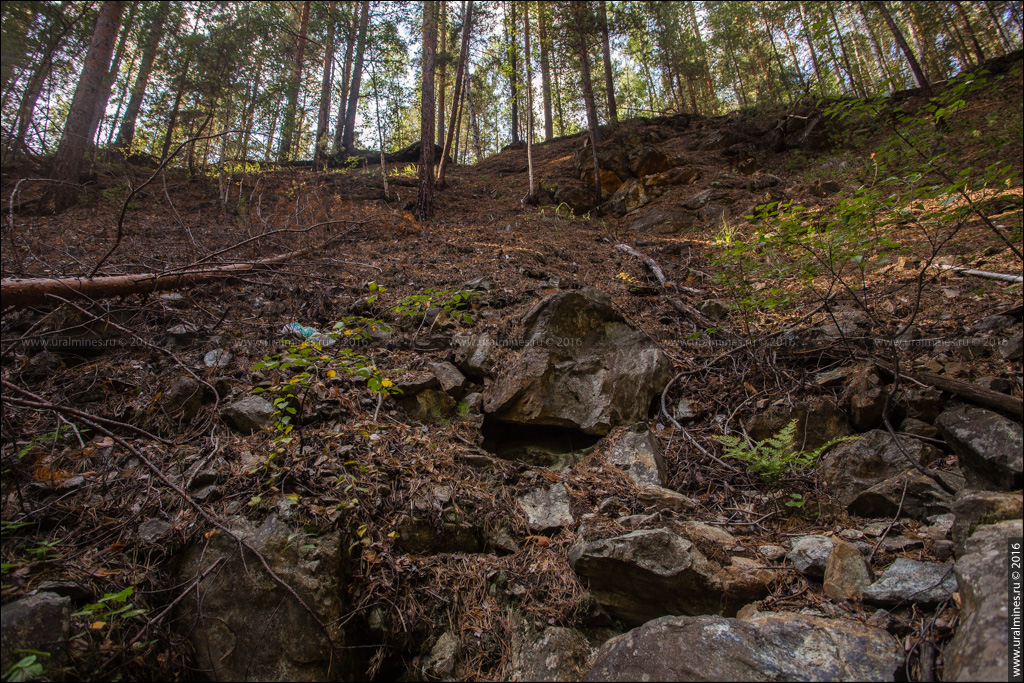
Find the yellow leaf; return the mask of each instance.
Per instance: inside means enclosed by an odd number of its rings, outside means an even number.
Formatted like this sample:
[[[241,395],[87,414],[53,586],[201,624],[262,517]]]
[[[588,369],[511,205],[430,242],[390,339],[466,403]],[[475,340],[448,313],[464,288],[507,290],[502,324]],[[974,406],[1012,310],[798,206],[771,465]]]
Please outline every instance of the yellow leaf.
[[[89,628],[92,630],[99,630],[103,628],[108,624],[104,621],[95,621],[90,624]]]
[[[209,539],[213,538],[218,536],[220,532],[216,529],[212,529],[204,533],[204,538]]]
[[[338,373],[334,370],[330,370],[326,373],[328,378],[334,378],[337,374]]]

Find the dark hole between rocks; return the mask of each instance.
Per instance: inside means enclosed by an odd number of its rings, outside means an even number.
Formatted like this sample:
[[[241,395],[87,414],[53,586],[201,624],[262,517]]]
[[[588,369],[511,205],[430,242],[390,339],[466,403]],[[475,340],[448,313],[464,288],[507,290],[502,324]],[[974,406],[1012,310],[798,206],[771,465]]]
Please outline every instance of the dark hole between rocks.
[[[483,448],[501,458],[511,460],[520,460],[532,465],[548,467],[563,467],[581,459],[601,440],[600,436],[588,435],[577,429],[553,426],[516,424],[504,422],[491,416],[486,416],[483,423],[482,432],[484,437]]]

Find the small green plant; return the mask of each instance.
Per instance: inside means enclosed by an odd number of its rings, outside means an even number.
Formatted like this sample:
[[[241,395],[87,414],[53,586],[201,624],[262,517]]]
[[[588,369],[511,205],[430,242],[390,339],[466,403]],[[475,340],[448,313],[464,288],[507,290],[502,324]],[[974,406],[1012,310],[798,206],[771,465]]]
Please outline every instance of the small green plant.
[[[479,296],[480,292],[473,290],[446,290],[426,289],[422,294],[406,296],[392,307],[392,311],[404,317],[420,315],[432,308],[442,308],[448,315],[459,318],[468,325],[472,325],[474,321],[471,315],[463,309],[472,297]]]
[[[71,616],[76,617],[86,617],[90,623],[90,630],[98,630],[112,623],[125,620],[145,614],[146,610],[136,608],[127,600],[134,594],[134,587],[130,586],[121,591],[114,593],[107,593],[97,603],[87,604],[82,609]]]
[[[796,470],[813,467],[820,456],[830,448],[840,443],[860,439],[856,436],[846,436],[833,439],[811,451],[800,451],[796,441],[797,419],[793,419],[782,429],[772,436],[752,444],[747,442],[742,436],[732,435],[720,435],[712,437],[725,447],[722,457],[741,460],[747,463],[750,469],[764,480],[771,482],[776,481],[784,475]]]
[[[46,672],[44,666],[39,660],[40,657],[50,657],[50,653],[41,651],[29,650],[16,650],[15,653],[27,655],[12,665],[4,675],[4,681],[9,682],[22,682],[40,678],[44,676]]]

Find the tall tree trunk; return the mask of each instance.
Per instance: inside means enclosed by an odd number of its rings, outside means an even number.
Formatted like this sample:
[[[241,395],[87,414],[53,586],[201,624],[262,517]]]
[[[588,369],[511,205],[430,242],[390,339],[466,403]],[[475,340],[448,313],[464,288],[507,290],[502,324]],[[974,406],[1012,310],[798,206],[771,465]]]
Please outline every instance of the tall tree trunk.
[[[49,25],[46,33],[47,37],[40,60],[33,70],[24,90],[18,112],[16,134],[10,149],[16,152],[25,147],[27,134],[34,116],[35,108],[43,86],[52,70],[54,56],[70,30],[81,17],[73,18],[66,18],[65,13],[70,6],[70,2],[62,2]],[[82,12],[86,12],[87,6],[82,5]]]
[[[464,13],[463,20],[461,45],[457,64],[450,121],[447,137],[442,141],[442,152],[437,171],[437,186],[443,189],[448,158],[453,149],[453,138],[458,127],[458,116],[460,109],[460,96],[463,91],[463,80],[467,67],[474,8],[473,0],[469,0]],[[439,106],[438,111],[443,114],[443,110]]]
[[[310,0],[305,0],[302,5],[299,30],[296,41],[296,47],[287,89],[287,102],[281,130],[281,141],[279,156],[279,161],[287,161],[291,155],[293,141],[296,131],[296,120],[299,94],[302,83],[302,76],[305,48],[307,40],[308,23],[311,4]]]
[[[761,18],[779,70],[779,85],[785,89],[787,100],[791,105],[793,100],[788,84],[785,83],[785,66],[776,44],[773,32],[766,16],[762,13]]]
[[[474,152],[478,164],[483,158],[483,150],[482,146],[479,122],[474,105],[471,90],[471,78],[467,77],[465,94],[470,116],[470,124],[472,131]]]
[[[528,191],[526,199],[526,203],[533,203],[535,195],[532,150],[533,126],[533,99],[531,53],[530,36],[530,19],[529,4],[524,9],[524,58],[526,70],[527,110],[527,126],[526,133],[528,180]],[[614,96],[610,94],[610,106],[614,115]]]
[[[939,17],[944,29],[945,33],[950,36],[958,54],[958,61],[960,62],[961,70],[965,66],[973,66],[974,62],[972,60],[966,43],[956,23],[946,16],[944,9],[945,2],[943,7],[939,7],[935,12]]]
[[[836,32],[836,36],[839,43],[840,51],[842,57],[844,69],[850,81],[851,87],[854,91],[859,93],[862,97],[866,96],[866,91],[863,84],[854,78],[854,74],[843,37],[843,33],[839,27],[834,7],[831,3],[825,3],[825,7],[830,17]]]
[[[117,100],[117,106],[111,120],[111,124],[106,143],[106,147],[111,147],[113,143],[115,136],[119,129],[118,123],[121,119],[122,109],[128,98],[128,92],[135,73],[135,68],[138,61],[138,54],[132,54],[131,60],[120,90]]]
[[[879,11],[892,34],[895,41],[902,51],[918,85],[927,97],[931,97],[932,91],[929,83],[917,59],[907,43],[901,31],[889,12],[882,0],[874,0],[871,4]]]
[[[800,12],[801,22],[806,43],[807,43],[815,75],[819,88],[823,95],[825,92],[825,83],[823,79],[819,62],[810,31],[809,23],[807,17],[804,2],[798,3]]]
[[[437,144],[443,148],[446,142],[445,133],[446,98],[447,80],[447,53],[448,49],[447,32],[447,7],[446,0],[439,0],[438,21],[439,43],[438,60],[437,115],[436,119],[437,135]],[[457,92],[453,96],[453,110],[458,96]]]
[[[793,62],[797,77],[802,89],[806,90],[807,86],[807,82],[801,69],[799,60],[796,54],[793,41],[787,29],[783,27],[783,35],[785,36],[786,40],[787,49]]]
[[[953,4],[961,18],[965,26],[967,34],[971,41],[978,63],[985,62],[985,55],[982,47],[978,39],[975,31],[968,14],[965,10],[962,3],[958,0],[954,0]]]
[[[57,151],[52,163],[49,176],[53,183],[48,183],[38,203],[39,213],[59,213],[73,204],[77,197],[76,187],[90,139],[89,129],[111,58],[124,4],[116,0],[105,0],[99,10],[90,44]]]
[[[135,12],[138,4],[132,1],[129,5],[128,15],[124,19],[123,24],[112,61],[102,81],[96,104],[96,108],[90,123],[89,136],[90,141],[98,144],[97,133],[101,127],[113,85],[117,78],[126,47],[128,36],[131,31]]]
[[[248,150],[259,89],[263,73],[263,66],[262,62],[256,67],[256,73],[243,116],[243,125],[244,127],[241,145],[240,157],[242,164],[248,164]]]
[[[159,45],[164,33],[164,28],[171,4],[167,2],[159,3],[148,32],[138,73],[130,94],[129,101],[124,114],[114,146],[127,154],[134,140],[137,119],[154,65]]]
[[[870,19],[862,2],[857,2],[856,5],[865,28],[877,67],[876,73],[879,81],[884,80],[890,80],[888,87],[891,93],[893,88],[892,77],[887,64],[882,50],[876,35],[872,27]]]
[[[347,29],[346,44],[338,113],[332,149],[332,155],[336,157],[340,156],[344,131],[347,120],[347,114],[346,110],[349,92],[350,79],[352,70],[352,57],[357,38],[360,12],[352,11]]]
[[[1011,51],[1011,44],[1001,21],[998,16],[998,13],[993,10],[991,2],[986,1],[982,3],[985,7],[988,14],[995,28],[1001,44],[1004,53]]]
[[[618,119],[614,88],[614,76],[612,66],[610,47],[610,39],[605,0],[599,0],[598,6],[599,16],[599,26],[601,33],[603,53],[603,62],[605,74],[605,85],[607,97],[608,115],[609,122],[614,126],[618,124]]]
[[[545,141],[550,141],[554,136],[552,108],[551,81],[548,39],[547,33],[548,16],[546,2],[538,2],[538,14],[540,53],[540,59],[542,82],[542,92],[544,112],[544,119]]]
[[[333,69],[335,46],[335,2],[333,0],[327,4],[328,23],[322,79],[315,145],[314,160],[314,167],[319,169],[325,164],[328,153],[328,131],[333,80]]]
[[[709,106],[713,111],[717,99],[712,80],[712,72],[708,57],[707,48],[700,31],[700,27],[693,1],[686,3],[688,8],[695,38],[698,45],[698,50],[701,60],[705,84],[708,93],[709,101]]]
[[[348,103],[346,109],[346,120],[342,143],[343,148],[348,155],[354,151],[355,123],[360,91],[364,57],[369,21],[369,0],[362,0],[360,10],[360,23],[356,49],[355,61],[353,67],[352,80]],[[433,31],[436,39],[436,24]]]
[[[508,0],[507,6],[511,8],[511,26],[508,32],[507,43],[509,63],[509,81],[511,104],[511,128],[512,144],[520,142],[519,127],[518,90],[518,47],[516,38],[517,10],[517,0]]]
[[[592,153],[594,172],[595,204],[601,204],[602,194],[599,163],[596,148],[600,141],[600,134],[598,130],[598,120],[593,89],[587,41],[587,27],[592,24],[588,15],[590,9],[589,3],[573,3],[575,46],[580,69],[581,87],[587,119],[588,133]]]
[[[435,83],[435,57],[437,42],[437,16],[435,0],[423,0],[422,45],[421,112],[421,127],[419,171],[419,189],[414,214],[417,221],[422,221],[430,217],[433,212],[435,140],[434,119],[436,114],[434,93]]]
[[[561,89],[559,84],[558,69],[552,71],[557,116],[558,126],[558,133],[559,137],[564,137],[566,133],[565,130],[565,119]]]

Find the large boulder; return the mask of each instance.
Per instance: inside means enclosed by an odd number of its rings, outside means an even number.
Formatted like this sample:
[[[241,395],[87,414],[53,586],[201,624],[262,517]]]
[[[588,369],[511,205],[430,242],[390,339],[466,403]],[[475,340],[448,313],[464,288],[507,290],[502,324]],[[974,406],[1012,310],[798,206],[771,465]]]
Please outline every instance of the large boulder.
[[[855,515],[868,518],[893,517],[899,511],[901,515],[913,519],[924,520],[934,515],[949,513],[952,509],[955,497],[946,491],[932,478],[915,470],[909,470],[884,480],[860,493],[848,506],[849,511]],[[963,488],[964,482],[962,477],[954,473],[941,472],[937,475],[955,491]]]
[[[64,664],[70,631],[71,604],[70,599],[51,592],[41,592],[4,605],[0,617],[0,667],[5,674],[27,654],[21,651],[36,651],[46,653],[50,656],[38,656],[38,660],[52,677]]]
[[[822,472],[830,490],[843,506],[849,506],[864,492],[877,484],[910,468],[911,464],[906,459],[888,432],[883,430],[872,430],[862,435],[861,439],[841,444],[822,457]],[[899,435],[900,443],[915,461],[923,465],[927,465],[942,455],[937,449],[917,439]]]
[[[512,654],[507,675],[508,680],[557,682],[562,681],[580,681],[587,670],[587,665],[592,653],[588,640],[584,634],[575,629],[551,626],[538,633],[524,624],[512,635]]]
[[[665,154],[653,148],[646,148],[629,156],[630,169],[634,175],[640,178],[650,175],[667,171],[675,166],[675,162]]]
[[[341,602],[343,569],[340,537],[337,532],[313,538],[303,538],[272,514],[260,527],[240,518],[232,523],[232,532],[258,551],[278,577],[287,583],[325,626],[331,641],[306,609],[268,574],[257,557],[226,534],[211,535],[207,542],[186,549],[176,563],[176,585],[184,585],[201,576],[198,586],[179,603],[176,622],[191,641],[198,669],[211,681],[241,681],[334,680],[350,674],[347,662],[339,661],[338,654],[346,651],[344,637],[338,625],[344,613]]]
[[[1024,430],[1021,425],[991,411],[966,405],[946,409],[935,421],[947,442],[959,457],[960,465],[971,488],[1002,490],[1014,490],[1022,488],[1024,481],[1022,474],[1022,462],[1024,458]]]
[[[898,642],[885,631],[850,620],[824,618],[791,613],[755,613],[745,619],[730,619],[714,616],[660,618],[606,642],[599,651],[585,681],[768,681],[789,680],[812,681],[892,681],[903,660]]]
[[[945,663],[943,681],[983,681],[1006,680],[1008,669],[1008,607],[1007,584],[1008,548],[1007,539],[1024,535],[1024,526],[1018,518],[978,528],[967,542],[967,552],[956,561],[955,570],[961,597],[960,621],[954,638],[944,647],[943,656]]]
[[[609,202],[609,209],[612,214],[621,217],[634,211],[649,203],[651,199],[642,182],[636,179],[630,179],[617,189]]]
[[[808,576],[819,579],[824,577],[829,559],[834,549],[835,543],[831,538],[819,535],[806,535],[793,540],[791,549],[787,555],[788,561],[800,572]]]
[[[662,209],[653,209],[636,219],[630,228],[634,231],[655,234],[675,234],[692,228],[696,222],[694,214],[683,211],[669,211]]]
[[[864,590],[863,595],[865,601],[885,605],[904,605],[914,603],[934,604],[951,598],[957,589],[957,580],[950,566],[901,558],[897,558],[889,568],[873,583]]]
[[[951,535],[957,554],[962,556],[967,539],[972,536],[977,528],[1010,519],[1017,519],[1024,516],[1024,503],[1018,494],[967,489],[959,492],[954,503],[952,511],[955,517],[951,531]]]
[[[581,539],[569,550],[570,563],[583,581],[588,584],[596,600],[614,617],[632,626],[664,615],[733,614],[746,603],[761,599],[770,593],[770,586],[776,578],[776,572],[748,558],[734,557],[729,565],[724,567],[706,557],[697,546],[707,548],[717,556],[724,556],[736,543],[736,539],[722,530],[692,521],[685,526],[685,537],[665,528],[640,530],[612,538],[592,540]]]
[[[850,431],[845,413],[832,400],[825,398],[814,398],[808,401],[796,403],[792,405],[775,405],[749,419],[744,427],[752,439],[759,441],[769,438],[783,429],[795,418],[798,422],[794,438],[797,445],[803,450],[814,450],[831,440],[849,435]],[[719,319],[728,313],[728,309],[724,313],[717,315],[704,314],[713,319]]]
[[[564,485],[560,483],[556,483],[549,486],[534,489],[517,498],[519,506],[527,516],[528,526],[534,533],[541,533],[555,530],[574,524],[574,519],[571,513],[569,496]]]
[[[634,424],[645,419],[653,397],[660,392],[670,378],[671,366],[667,357],[648,337],[629,326],[613,308],[610,299],[598,289],[586,289],[553,293],[541,300],[523,319],[525,349],[518,360],[484,391],[484,411],[507,423],[568,427],[593,435],[605,435],[613,426]]]

